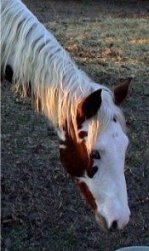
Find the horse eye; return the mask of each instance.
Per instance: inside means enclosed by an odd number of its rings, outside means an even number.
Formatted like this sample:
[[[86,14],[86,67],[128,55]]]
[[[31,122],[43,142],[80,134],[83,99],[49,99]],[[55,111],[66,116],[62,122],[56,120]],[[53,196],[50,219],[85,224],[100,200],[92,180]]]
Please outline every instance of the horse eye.
[[[96,173],[98,171],[98,167],[97,166],[93,166],[91,169],[90,174],[89,172],[89,177],[92,178],[93,178],[93,177]]]
[[[93,150],[91,154],[91,158],[94,159],[101,159],[101,157],[99,151],[95,150]]]

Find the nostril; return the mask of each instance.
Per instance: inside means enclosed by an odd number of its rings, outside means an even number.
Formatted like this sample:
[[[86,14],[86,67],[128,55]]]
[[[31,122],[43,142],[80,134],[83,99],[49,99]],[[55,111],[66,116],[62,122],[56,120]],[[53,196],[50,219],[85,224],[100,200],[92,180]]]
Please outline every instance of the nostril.
[[[112,231],[117,229],[118,227],[118,223],[115,219],[111,225],[110,230],[112,230]]]

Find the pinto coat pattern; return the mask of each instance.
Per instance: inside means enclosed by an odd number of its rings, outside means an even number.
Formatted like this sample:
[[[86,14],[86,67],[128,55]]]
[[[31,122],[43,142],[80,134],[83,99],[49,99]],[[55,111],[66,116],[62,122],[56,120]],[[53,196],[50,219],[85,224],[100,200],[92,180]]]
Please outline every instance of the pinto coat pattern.
[[[128,223],[130,213],[128,206],[126,184],[124,174],[124,166],[125,154],[128,143],[128,141],[125,131],[125,120],[120,108],[115,104],[120,104],[126,96],[129,84],[131,79],[126,80],[112,92],[110,89],[93,81],[82,71],[77,66],[52,34],[48,31],[45,28],[20,0],[2,0],[2,11],[1,15],[2,27],[1,49],[2,53],[1,68],[3,78],[9,73],[9,77],[15,85],[17,90],[21,90],[24,96],[30,94],[36,110],[44,114],[52,123],[58,134],[60,141],[60,152],[61,160],[65,168],[75,181],[85,198],[92,208],[99,223],[108,229],[113,227],[121,229]]]

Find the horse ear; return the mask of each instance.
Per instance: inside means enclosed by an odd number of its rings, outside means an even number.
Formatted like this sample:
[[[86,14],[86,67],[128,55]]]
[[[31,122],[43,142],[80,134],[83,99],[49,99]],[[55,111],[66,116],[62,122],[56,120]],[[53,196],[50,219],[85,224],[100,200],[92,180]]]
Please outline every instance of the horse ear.
[[[89,119],[96,114],[101,104],[101,92],[102,90],[100,89],[96,91],[91,94],[87,97],[81,102],[79,104],[77,110],[77,115],[79,122],[83,123],[82,122],[86,119]]]
[[[128,91],[129,86],[132,79],[133,78],[128,78],[126,79],[121,79],[118,84],[114,89],[113,92],[114,90],[115,103],[118,105],[120,105],[125,98],[126,98]]]

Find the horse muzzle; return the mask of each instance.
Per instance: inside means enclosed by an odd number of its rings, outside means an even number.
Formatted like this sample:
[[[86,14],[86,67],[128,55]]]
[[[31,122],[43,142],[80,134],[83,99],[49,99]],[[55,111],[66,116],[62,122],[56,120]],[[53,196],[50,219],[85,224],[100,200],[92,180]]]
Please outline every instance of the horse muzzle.
[[[109,231],[121,230],[128,224],[130,216],[130,212],[129,207],[126,212],[124,213],[126,214],[121,215],[117,216],[119,215],[106,215],[99,212],[97,212],[95,213],[95,217],[97,222],[103,231],[104,230],[111,230]]]

